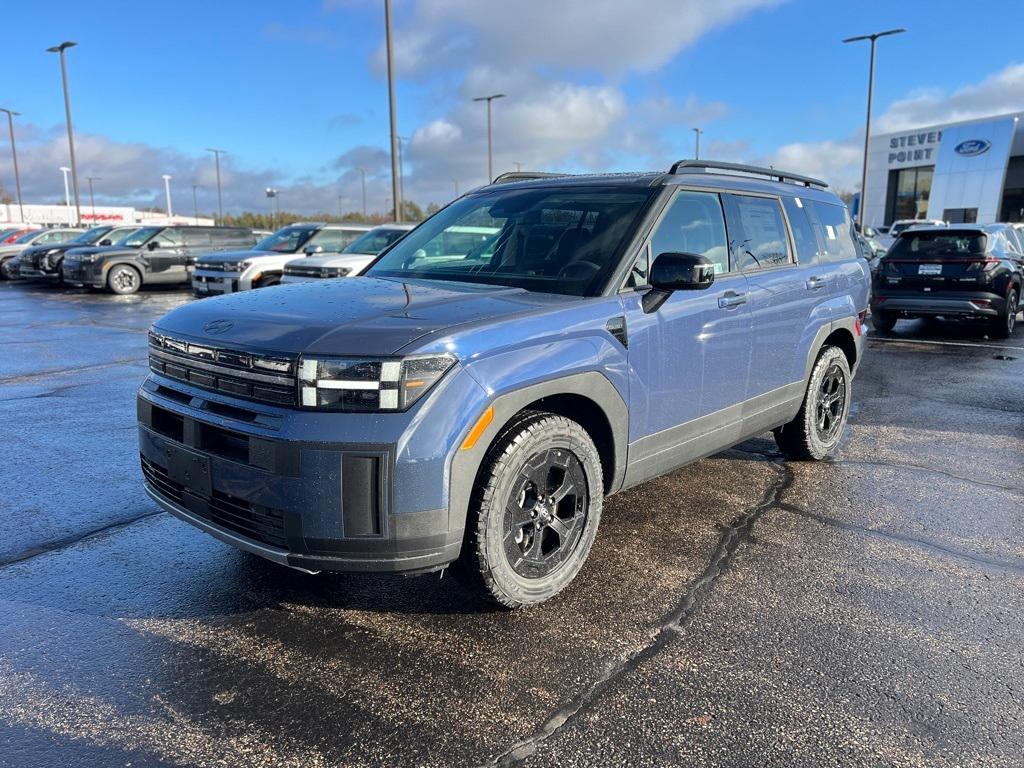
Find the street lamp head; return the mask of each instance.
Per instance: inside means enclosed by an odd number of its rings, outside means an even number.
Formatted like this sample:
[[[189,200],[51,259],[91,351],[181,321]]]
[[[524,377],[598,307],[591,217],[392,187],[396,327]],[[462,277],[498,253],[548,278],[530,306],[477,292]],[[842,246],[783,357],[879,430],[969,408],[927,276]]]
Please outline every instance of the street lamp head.
[[[477,102],[482,101],[489,101],[491,100],[505,97],[506,95],[502,93],[498,93],[487,96],[478,97],[474,97],[472,100]]]
[[[895,28],[880,32],[852,37],[842,40],[843,43],[848,43],[869,40],[875,40],[882,37],[904,33],[908,30],[904,28]]]
[[[167,174],[163,174],[162,177],[165,181],[168,181],[172,179],[173,178],[171,175]]]
[[[222,153],[226,154],[226,150],[214,148],[206,148],[205,152],[206,151],[207,151],[215,153]]]
[[[0,112],[5,113],[12,117],[21,115],[21,113],[5,108],[0,108]]]
[[[72,41],[66,41],[58,45],[45,50],[48,52],[58,53],[62,52],[66,49],[77,45],[77,43]]]
[[[59,170],[65,173],[67,173],[71,171],[71,167],[61,166]]]

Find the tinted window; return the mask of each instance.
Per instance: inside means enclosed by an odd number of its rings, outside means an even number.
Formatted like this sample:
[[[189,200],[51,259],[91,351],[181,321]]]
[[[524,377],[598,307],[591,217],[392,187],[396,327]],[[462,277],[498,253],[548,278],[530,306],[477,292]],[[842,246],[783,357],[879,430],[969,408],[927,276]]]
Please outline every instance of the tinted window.
[[[143,245],[152,237],[162,229],[156,227],[144,227],[131,234],[120,242],[119,245],[132,248],[137,248]]]
[[[915,259],[941,257],[955,257],[984,255],[986,246],[986,235],[976,231],[923,231],[917,232],[912,230],[897,239],[887,255],[892,258],[910,258]]]
[[[395,229],[377,229],[364,234],[344,248],[344,253],[369,254],[377,254],[406,234],[409,230]],[[451,242],[451,233],[445,233],[445,237],[439,240],[438,245],[443,247],[445,251],[452,248],[459,248],[460,244]],[[463,252],[468,252],[475,244],[471,241],[467,244],[463,243]]]
[[[185,245],[194,247],[209,246],[211,243],[211,237],[208,231],[200,229],[187,229],[182,232]]]
[[[176,247],[182,245],[183,241],[183,235],[181,230],[174,228],[168,228],[163,230],[153,238],[162,247]]]
[[[738,195],[725,195],[729,215],[729,233],[734,269],[746,271],[783,265],[790,261],[786,229],[780,205],[777,199]]]
[[[260,241],[256,246],[256,250],[272,251],[282,253],[295,253],[319,230],[314,226],[290,226],[281,229]]]
[[[627,188],[573,187],[544,187],[538,188],[494,188],[459,199],[403,237],[364,274],[372,276],[462,281],[524,288],[531,291],[573,295],[594,295],[602,289],[621,258],[621,251],[658,189],[647,187]],[[449,236],[464,228],[495,231],[481,240]]]
[[[706,256],[714,265],[716,275],[730,271],[724,218],[720,200],[717,194],[699,192],[681,191],[676,194],[658,225],[651,239],[651,258],[656,259],[659,254],[667,252],[689,253]]]
[[[833,262],[857,258],[858,252],[853,237],[852,223],[845,206],[805,200],[804,204],[813,225],[823,246],[823,250],[820,256],[820,260]]]
[[[819,246],[814,230],[808,217],[803,202],[798,198],[784,197],[783,203],[794,239],[798,262],[802,265],[810,265],[817,261]]]

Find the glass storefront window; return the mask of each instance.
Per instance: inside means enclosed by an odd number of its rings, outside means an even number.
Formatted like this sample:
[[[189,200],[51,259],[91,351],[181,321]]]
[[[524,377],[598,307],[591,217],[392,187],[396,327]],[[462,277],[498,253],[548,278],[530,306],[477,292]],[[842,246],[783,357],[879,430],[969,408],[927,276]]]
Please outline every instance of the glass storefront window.
[[[890,224],[894,221],[902,219],[926,219],[934,170],[933,166],[909,168],[890,171],[888,197],[885,224]]]

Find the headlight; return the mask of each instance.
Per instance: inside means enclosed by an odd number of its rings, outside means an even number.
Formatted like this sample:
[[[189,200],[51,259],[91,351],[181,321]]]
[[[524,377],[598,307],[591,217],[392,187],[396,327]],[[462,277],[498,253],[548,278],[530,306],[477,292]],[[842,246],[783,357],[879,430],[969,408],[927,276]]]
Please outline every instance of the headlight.
[[[299,382],[302,406],[330,410],[352,412],[405,411],[423,396],[457,362],[452,355],[439,355],[417,356],[391,360],[376,359],[303,357],[300,364]]]
[[[96,261],[100,258],[101,254],[97,253],[93,253],[80,256],[80,260],[84,262],[92,263]]]
[[[333,268],[323,268],[320,275],[325,278],[334,278],[347,276],[352,271],[351,268],[345,267],[337,267]]]

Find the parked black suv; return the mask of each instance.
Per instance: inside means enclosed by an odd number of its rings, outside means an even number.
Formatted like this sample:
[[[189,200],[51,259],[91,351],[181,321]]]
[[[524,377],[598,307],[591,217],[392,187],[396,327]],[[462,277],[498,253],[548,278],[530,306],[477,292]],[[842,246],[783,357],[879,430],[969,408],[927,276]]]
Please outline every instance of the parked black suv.
[[[101,246],[111,246],[142,227],[131,225],[113,226],[107,225],[93,228],[66,242],[33,246],[23,251],[19,258],[19,277],[31,281],[62,282],[62,266],[65,253],[70,250],[94,245]]]
[[[144,284],[189,284],[196,258],[208,253],[225,250],[233,250],[254,245],[258,239],[253,230],[244,228],[192,226],[143,226],[137,232],[122,240],[117,246],[77,248],[66,252],[62,269],[64,282],[82,284],[98,288],[106,288],[117,294],[133,294]]]
[[[900,235],[874,272],[871,305],[874,328],[883,331],[891,331],[898,319],[938,316],[985,319],[993,336],[1004,339],[1012,334],[1020,307],[1021,288],[1024,283],[1024,256],[1017,249],[1006,232],[1009,225],[959,225],[952,227],[913,228]]]

